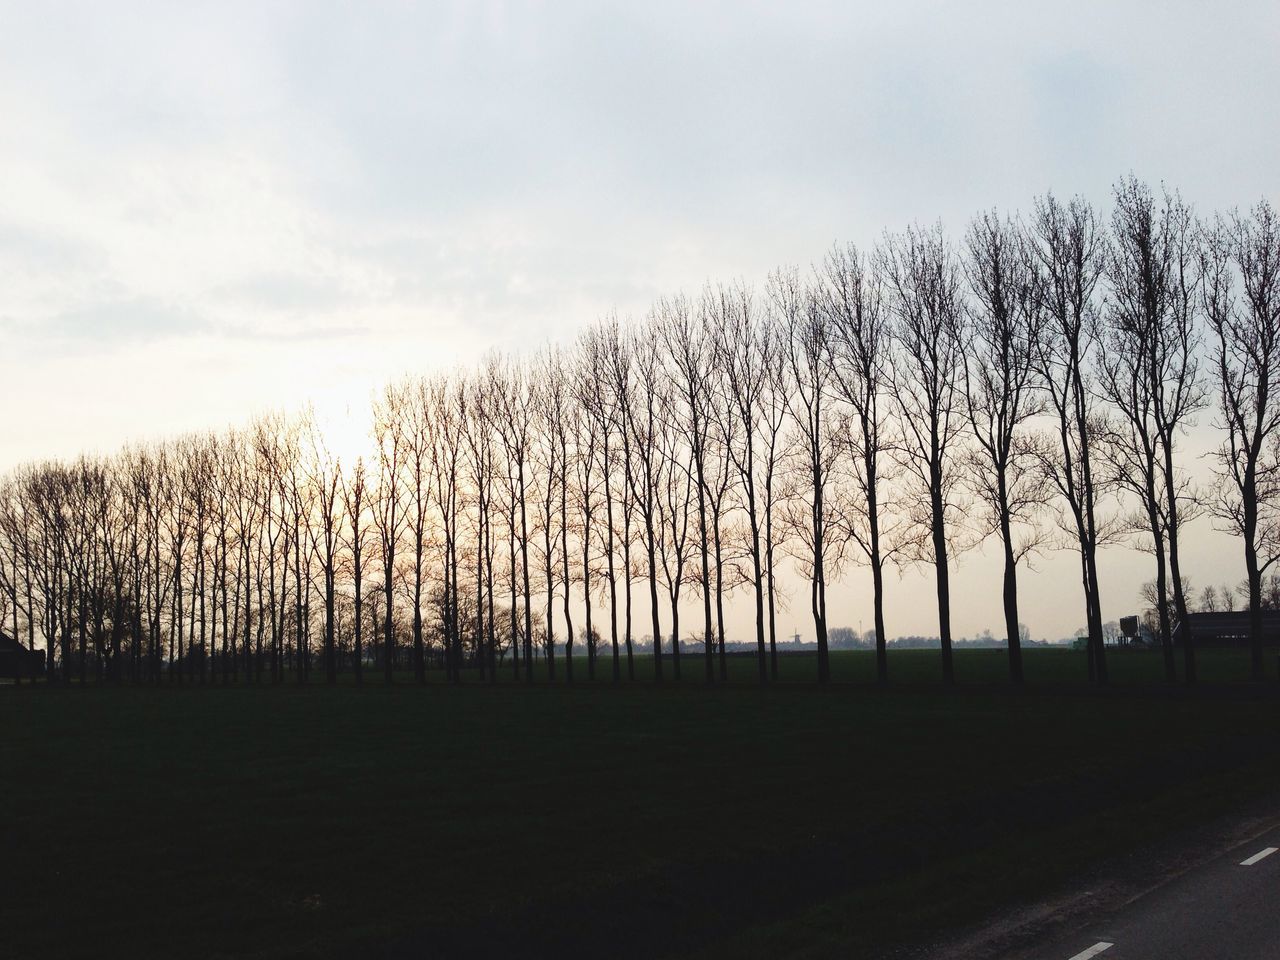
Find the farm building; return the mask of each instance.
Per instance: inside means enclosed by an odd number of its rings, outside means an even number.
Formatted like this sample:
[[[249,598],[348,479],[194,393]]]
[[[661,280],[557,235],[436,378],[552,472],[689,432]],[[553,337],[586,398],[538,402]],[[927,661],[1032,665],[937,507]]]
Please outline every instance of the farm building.
[[[0,630],[0,679],[30,678],[43,675],[45,663],[44,655],[40,652],[30,650],[21,643]]]
[[[1250,616],[1248,611],[1224,611],[1216,612],[1190,613],[1187,618],[1193,643],[1198,647],[1247,647],[1250,643]],[[1280,611],[1263,610],[1262,617],[1263,643],[1268,646],[1280,645]],[[1184,627],[1180,623],[1173,635],[1174,644],[1182,644]]]

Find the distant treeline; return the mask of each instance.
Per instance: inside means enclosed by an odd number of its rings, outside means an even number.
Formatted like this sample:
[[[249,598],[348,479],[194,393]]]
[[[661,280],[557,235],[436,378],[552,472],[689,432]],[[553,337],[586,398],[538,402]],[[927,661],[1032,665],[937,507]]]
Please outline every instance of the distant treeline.
[[[493,679],[499,669],[573,681],[574,661],[555,652],[586,647],[586,671],[632,679],[638,633],[650,635],[656,678],[726,678],[725,604],[751,603],[759,680],[777,678],[779,570],[789,562],[806,583],[819,681],[830,678],[827,590],[852,563],[869,568],[878,677],[888,678],[883,573],[892,565],[927,563],[934,569],[943,676],[953,679],[950,573],[962,551],[993,538],[1002,550],[1004,630],[1012,679],[1022,679],[1018,574],[1033,551],[1065,547],[1077,553],[1092,676],[1107,680],[1097,555],[1103,545],[1127,541],[1151,555],[1150,621],[1174,677],[1173,628],[1191,608],[1182,534],[1188,522],[1214,522],[1240,539],[1247,577],[1242,592],[1255,615],[1280,541],[1280,240],[1275,209],[1264,199],[1248,212],[1198,216],[1178,194],[1127,178],[1119,181],[1104,213],[1082,198],[1039,197],[1022,217],[982,213],[954,240],[938,225],[887,233],[873,248],[835,247],[813,269],[778,268],[758,290],[738,281],[658,300],[642,321],[606,317],[583,330],[572,346],[487,358],[476,368],[389,384],[373,404],[368,453],[340,463],[311,416],[264,416],[244,428],[127,447],[115,455],[25,464],[0,481],[0,623],[46,657],[50,678],[231,681],[355,672],[412,670],[420,681],[434,662],[456,681],[465,665]],[[1179,444],[1188,425],[1204,414],[1220,434],[1212,482],[1193,484]],[[1262,676],[1261,621],[1254,619],[1252,669]],[[1183,676],[1195,679],[1195,650],[1186,643]],[[681,604],[698,600],[693,623],[681,621]]]

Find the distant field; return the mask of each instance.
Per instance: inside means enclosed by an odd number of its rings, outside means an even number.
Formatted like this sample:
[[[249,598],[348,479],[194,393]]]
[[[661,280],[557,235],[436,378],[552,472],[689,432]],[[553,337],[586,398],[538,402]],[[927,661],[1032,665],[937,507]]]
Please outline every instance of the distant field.
[[[1,954],[17,957],[615,956],[868,956],[975,918],[1010,899],[1032,895],[1096,861],[1280,787],[1280,699],[1274,686],[1168,687],[1139,659],[1133,674],[1154,682],[1101,693],[1080,685],[967,685],[835,686],[625,687],[397,686],[171,689],[0,689],[0,890]],[[1028,661],[1028,675],[1052,681],[1084,670],[1077,654],[1037,651]],[[1003,678],[1000,652],[958,652],[961,681]],[[895,652],[894,677],[928,679],[936,653]],[[868,656],[855,652],[835,658],[842,676],[869,675]],[[803,656],[784,663],[804,676]]]
[[[1070,684],[1087,682],[1087,653],[1068,649],[1031,648],[1023,650],[1025,679],[1031,684]],[[1111,680],[1118,684],[1164,684],[1165,678],[1162,654],[1157,651],[1108,648],[1107,661]],[[1009,680],[1007,651],[998,649],[967,649],[955,651],[958,683],[999,683]],[[888,651],[890,680],[896,683],[929,683],[942,681],[941,651],[908,649]],[[1251,676],[1248,650],[1202,650],[1196,654],[1200,680],[1209,683],[1248,682]],[[832,678],[838,682],[875,682],[875,652],[843,650],[831,652]],[[779,680],[811,682],[817,678],[816,652],[779,650]],[[681,681],[701,682],[705,675],[705,660],[701,647],[681,644]],[[759,681],[756,655],[733,654],[727,658],[730,681],[748,683]],[[612,681],[612,648],[602,648],[597,660],[596,682]],[[636,680],[652,680],[654,659],[649,652],[635,656]],[[586,655],[575,655],[574,674],[576,683],[588,680]],[[1277,677],[1276,649],[1267,650],[1265,666],[1268,678]],[[510,659],[498,671],[499,680],[508,682],[513,678]],[[669,652],[664,655],[665,679],[673,679],[673,662]],[[535,680],[546,681],[545,663],[536,661]],[[557,681],[565,681],[563,657],[557,663]],[[1175,650],[1178,677],[1182,677],[1182,650]],[[366,681],[380,682],[383,675],[375,671],[366,673]],[[470,670],[463,677],[469,681],[480,681],[478,671]],[[431,680],[443,681],[443,671],[433,671]],[[627,678],[625,652],[621,659],[622,676]],[[714,664],[718,679],[718,661]]]
[[[1025,681],[1032,685],[1083,685],[1088,682],[1086,652],[1064,648],[1030,648],[1023,651]],[[1118,685],[1166,684],[1162,654],[1156,650],[1108,648],[1107,660],[1111,682]],[[933,684],[942,682],[941,652],[937,650],[891,649],[888,653],[889,679],[895,685]],[[1000,649],[959,649],[955,651],[956,677],[958,684],[999,684],[1009,682],[1008,653]],[[1196,654],[1200,681],[1209,684],[1251,683],[1249,650],[1243,649],[1201,650]],[[838,650],[830,652],[832,677],[836,683],[875,683],[875,652],[870,650]],[[814,683],[817,675],[816,652],[778,648],[778,680],[787,683]],[[755,654],[733,653],[727,657],[728,678],[732,684],[759,684],[758,662]],[[705,658],[701,647],[682,643],[680,682],[702,686],[705,676]],[[637,683],[653,681],[654,659],[648,645],[635,647],[634,672]],[[604,685],[612,684],[612,655],[610,647],[600,648],[593,682]],[[574,653],[574,683],[585,684],[590,680],[586,653]],[[1273,681],[1278,675],[1277,650],[1270,647],[1265,654],[1265,676]],[[498,683],[508,684],[514,681],[513,663],[509,657],[497,667]],[[536,655],[532,679],[540,685],[549,681],[546,660]],[[381,667],[365,666],[364,683],[376,686],[385,682]],[[446,683],[443,667],[431,660],[427,672],[428,684]],[[664,649],[664,679],[675,682],[675,664],[668,647]],[[323,667],[317,653],[309,682],[314,685],[324,685]],[[473,667],[461,671],[464,684],[486,682],[479,670]],[[566,683],[566,660],[561,655],[555,663],[555,683]],[[415,679],[411,670],[399,669],[394,682],[412,684]],[[337,677],[341,685],[354,685],[354,675],[348,668]],[[1182,650],[1174,651],[1178,679],[1183,677]],[[620,658],[621,679],[627,683],[628,673],[625,651]],[[719,660],[713,659],[714,678],[719,682]],[[291,685],[297,677],[290,669],[285,678]],[[522,660],[520,681],[527,681]],[[269,684],[269,672],[264,672],[263,683]]]

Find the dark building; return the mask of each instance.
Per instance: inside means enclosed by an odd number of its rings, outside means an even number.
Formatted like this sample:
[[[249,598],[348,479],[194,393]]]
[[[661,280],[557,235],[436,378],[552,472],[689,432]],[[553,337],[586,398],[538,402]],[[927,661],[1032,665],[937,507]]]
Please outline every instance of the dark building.
[[[1225,611],[1196,613],[1189,614],[1187,618],[1192,640],[1196,647],[1248,647],[1250,643],[1250,615],[1248,611]],[[1280,611],[1264,610],[1262,614],[1263,645],[1272,646],[1280,645]],[[1176,645],[1182,642],[1184,627],[1180,623],[1172,636]]]
[[[30,678],[44,675],[45,659],[43,652],[30,650],[21,643],[0,630],[0,679]]]

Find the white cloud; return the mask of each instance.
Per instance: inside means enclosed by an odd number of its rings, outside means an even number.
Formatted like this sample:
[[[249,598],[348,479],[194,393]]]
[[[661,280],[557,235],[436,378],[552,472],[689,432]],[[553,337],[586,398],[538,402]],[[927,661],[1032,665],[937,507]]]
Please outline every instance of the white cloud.
[[[254,410],[317,398],[336,408],[407,369],[465,363],[493,344],[513,349],[571,333],[609,308],[639,314],[657,294],[819,257],[834,238],[873,242],[883,228],[940,217],[956,232],[976,209],[1024,207],[1040,191],[1084,192],[1100,204],[1121,173],[1168,179],[1205,208],[1246,205],[1275,188],[1280,119],[1265,99],[1280,86],[1280,10],[1272,4],[1075,4],[521,4],[492,2],[415,5],[279,4],[10,5],[0,46],[0,409],[24,411],[0,436],[0,468],[29,457],[115,446],[127,438],[241,420]],[[1037,635],[1070,630],[1076,601],[1050,589],[1048,573],[1032,578],[1028,619]],[[1142,567],[1116,552],[1117,595],[1131,597]],[[996,621],[995,600],[958,623],[969,632]],[[1072,582],[1070,554],[1045,561],[1056,582]],[[901,630],[929,631],[927,614],[915,625],[903,604]],[[1205,550],[1223,551],[1201,520]],[[929,587],[911,573],[900,590]],[[980,560],[960,576],[987,575]]]

